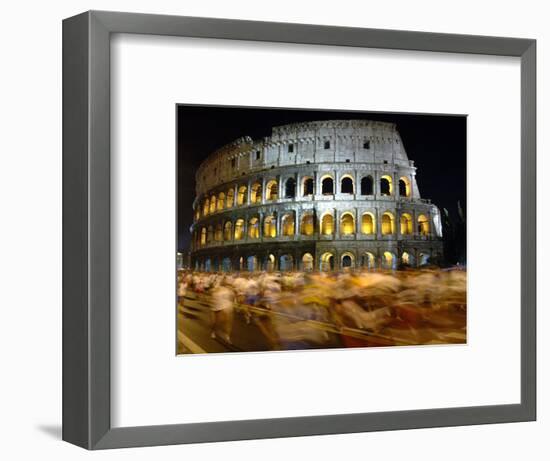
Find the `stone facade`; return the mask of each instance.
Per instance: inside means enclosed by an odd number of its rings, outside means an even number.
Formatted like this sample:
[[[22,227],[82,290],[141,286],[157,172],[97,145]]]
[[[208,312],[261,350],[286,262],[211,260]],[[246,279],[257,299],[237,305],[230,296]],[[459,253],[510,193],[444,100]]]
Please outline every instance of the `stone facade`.
[[[417,266],[440,262],[442,250],[440,211],[429,200],[421,198],[415,177],[417,169],[408,157],[394,123],[359,120],[335,120],[310,122],[274,127],[271,136],[260,140],[242,137],[212,153],[197,170],[192,233],[191,265],[197,269],[210,271],[225,270],[336,270],[346,267],[357,267],[394,269],[401,265]]]

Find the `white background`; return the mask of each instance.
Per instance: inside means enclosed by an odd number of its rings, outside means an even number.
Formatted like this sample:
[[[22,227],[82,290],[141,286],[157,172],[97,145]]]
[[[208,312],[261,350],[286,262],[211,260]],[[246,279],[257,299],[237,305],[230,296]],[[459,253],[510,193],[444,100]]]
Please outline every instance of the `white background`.
[[[112,41],[112,113],[112,286],[114,290],[112,314],[113,425],[131,426],[365,412],[520,403],[520,309],[520,220],[510,220],[505,232],[491,234],[490,245],[486,238],[495,226],[495,217],[521,214],[519,193],[490,204],[479,197],[491,199],[506,177],[509,184],[519,184],[520,71],[518,58],[308,46],[195,39],[119,35]],[[174,241],[175,217],[174,106],[174,102],[317,108],[368,109],[381,111],[468,114],[468,345],[319,351],[174,357]],[[230,71],[237,63],[250,63],[258,72]],[[448,156],[444,143],[437,155]],[[195,399],[182,398],[182,390]]]
[[[343,0],[333,3],[279,0],[275,2],[217,1],[186,2],[94,1],[84,2],[79,0],[48,5],[35,2],[13,3],[3,9],[1,95],[2,131],[0,137],[1,166],[0,193],[3,214],[2,239],[2,283],[0,292],[3,317],[2,342],[2,380],[0,398],[2,413],[2,454],[9,459],[51,458],[72,460],[86,457],[148,459],[154,456],[161,459],[258,459],[294,459],[305,456],[318,459],[333,459],[337,456],[459,460],[487,458],[508,459],[547,459],[549,450],[544,436],[550,431],[547,391],[550,368],[546,350],[550,344],[543,327],[539,327],[539,420],[535,423],[496,425],[273,440],[115,451],[90,454],[59,441],[61,416],[61,233],[61,19],[89,8],[226,17],[371,27],[533,37],[538,38],[539,94],[539,235],[548,227],[548,217],[541,213],[550,193],[542,188],[542,180],[549,164],[542,154],[549,149],[548,135],[541,129],[548,124],[548,95],[543,82],[548,79],[548,18],[543,2],[527,1],[519,3],[464,1],[444,5],[439,2],[351,2]],[[549,272],[539,263],[539,326],[548,324],[549,316],[544,307],[550,300],[543,284]],[[549,256],[547,243],[539,237],[539,261]]]

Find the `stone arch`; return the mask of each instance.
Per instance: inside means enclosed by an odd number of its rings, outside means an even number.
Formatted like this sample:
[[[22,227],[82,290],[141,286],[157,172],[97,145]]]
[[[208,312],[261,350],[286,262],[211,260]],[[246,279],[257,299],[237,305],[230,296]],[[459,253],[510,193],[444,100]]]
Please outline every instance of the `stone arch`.
[[[348,268],[353,268],[355,265],[355,255],[351,252],[345,252],[341,255],[340,260],[340,264],[343,269]]]
[[[425,214],[420,214],[417,219],[418,227],[418,233],[423,236],[428,236],[430,233],[430,224],[428,219]]]
[[[214,239],[216,242],[220,242],[223,241],[223,227],[221,222],[220,222],[216,224],[214,235]]]
[[[266,271],[271,272],[275,270],[275,263],[276,259],[274,255],[270,253],[266,259]]]
[[[260,236],[260,226],[259,219],[256,215],[249,220],[248,227],[248,237],[252,239],[258,239]]]
[[[310,236],[314,234],[315,228],[314,215],[312,211],[307,211],[302,214],[300,226],[300,234],[306,236]]]
[[[388,175],[383,175],[380,179],[380,194],[384,196],[391,196],[393,193],[393,184],[392,177]]]
[[[374,182],[372,176],[368,175],[364,176],[361,180],[361,195],[373,195],[374,191]]]
[[[224,192],[220,192],[218,195],[217,202],[217,210],[220,211],[224,209],[225,207],[225,194]]]
[[[230,188],[227,193],[226,200],[226,208],[230,208],[234,206],[234,204],[235,192],[233,188]]]
[[[420,267],[425,266],[430,264],[430,254],[427,252],[423,251],[418,254],[418,266]]]
[[[394,216],[391,212],[387,211],[382,215],[381,222],[381,229],[382,235],[391,235],[395,233],[395,223]]]
[[[232,223],[231,221],[227,221],[224,226],[224,241],[231,241],[232,239]]]
[[[207,241],[207,231],[206,227],[202,227],[200,234],[200,245],[202,246],[206,245]]]
[[[371,235],[376,233],[376,229],[375,218],[372,212],[366,212],[362,214],[361,221],[361,233],[367,235]]]
[[[353,178],[349,175],[344,175],[341,177],[340,184],[340,193],[343,194],[354,194],[354,182]]]
[[[294,198],[296,195],[296,180],[291,177],[286,180],[285,185],[285,198]]]
[[[242,185],[238,188],[237,199],[237,205],[243,205],[247,204],[248,197],[247,196],[247,187],[246,185]]]
[[[264,228],[263,233],[264,237],[273,238],[275,238],[277,235],[276,217],[273,215],[269,215],[264,218]]]
[[[228,257],[224,257],[222,260],[222,265],[221,270],[224,272],[231,272],[232,268],[231,259]]]
[[[292,255],[288,254],[284,254],[280,256],[279,261],[279,267],[282,272],[288,271],[292,271],[294,267],[294,259]]]
[[[320,270],[325,272],[332,271],[335,269],[334,260],[334,254],[330,252],[326,252],[321,255],[320,262]]]
[[[215,195],[211,195],[210,200],[210,204],[209,211],[210,213],[214,213],[216,210],[217,203],[216,201],[216,197]]]
[[[334,193],[334,181],[332,177],[333,176],[327,175],[321,179],[321,193],[324,195],[333,195]]]
[[[363,255],[362,260],[362,266],[365,267],[370,270],[375,268],[376,266],[376,260],[375,255],[371,252],[366,251]]]
[[[257,204],[261,203],[262,199],[262,187],[261,183],[257,182],[256,181],[253,185],[252,183],[251,189],[250,200],[251,204]]]
[[[302,179],[302,195],[305,196],[313,195],[314,193],[314,181],[312,177],[307,176]]]
[[[268,182],[266,186],[266,201],[276,201],[278,198],[278,185],[277,181],[273,179]]]
[[[388,251],[384,251],[382,257],[382,267],[385,269],[392,270],[396,269],[396,258],[393,252]]]
[[[209,225],[208,227],[207,238],[207,244],[211,244],[214,240],[214,229],[213,225]]]
[[[311,253],[307,252],[302,256],[302,269],[305,271],[313,271],[314,267],[314,258]]]
[[[399,180],[399,196],[404,197],[410,197],[411,195],[411,186],[410,181],[406,176],[402,176]]]
[[[208,197],[204,200],[203,205],[203,216],[207,216],[209,213],[209,199]]]
[[[415,265],[414,255],[411,252],[407,251],[403,251],[402,255],[401,256],[401,263],[403,266],[414,267]]]
[[[348,211],[343,213],[340,218],[340,235],[351,235],[355,234],[355,219],[353,213]]]
[[[410,214],[408,213],[402,213],[400,219],[400,233],[403,235],[409,235],[413,234],[413,220]]]
[[[327,212],[322,216],[321,221],[321,234],[324,235],[333,235],[334,233],[334,218],[331,212]]]
[[[258,258],[254,255],[249,255],[246,260],[247,270],[250,272],[254,272],[258,270]]]
[[[282,235],[285,236],[291,236],[295,234],[295,229],[294,214],[292,213],[288,213],[283,216],[281,221],[282,225]]]
[[[234,232],[234,240],[242,240],[244,237],[244,219],[240,218],[235,221]]]

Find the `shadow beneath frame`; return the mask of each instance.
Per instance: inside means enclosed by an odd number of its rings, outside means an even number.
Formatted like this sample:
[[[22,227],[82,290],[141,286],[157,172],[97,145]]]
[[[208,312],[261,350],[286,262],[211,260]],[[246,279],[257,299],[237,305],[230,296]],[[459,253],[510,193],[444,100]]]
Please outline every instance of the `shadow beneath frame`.
[[[62,438],[62,426],[59,424],[41,424],[36,427],[38,430],[52,438],[56,439],[57,440],[61,440]]]

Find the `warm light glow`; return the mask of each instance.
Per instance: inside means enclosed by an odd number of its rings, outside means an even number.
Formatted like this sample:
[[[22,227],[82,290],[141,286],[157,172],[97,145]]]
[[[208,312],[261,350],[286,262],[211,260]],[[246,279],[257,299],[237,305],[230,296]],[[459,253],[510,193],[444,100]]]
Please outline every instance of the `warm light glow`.
[[[430,225],[428,219],[425,215],[422,214],[418,216],[418,228],[420,235],[427,236],[429,235],[430,231]]]
[[[310,236],[314,234],[314,218],[312,213],[307,213],[302,216],[301,223],[301,234],[306,236]]]
[[[203,216],[207,216],[209,212],[209,200],[210,199],[206,198],[203,204]]]
[[[225,205],[225,194],[222,192],[221,191],[218,195],[217,208],[218,211],[220,211],[224,209]]]
[[[326,252],[328,253],[324,253],[321,257],[321,267],[320,267],[322,271],[329,271],[334,269],[334,257],[332,253]]]
[[[267,183],[266,188],[266,200],[269,201],[276,201],[278,198],[278,185],[277,181],[273,180],[272,180]]]
[[[251,188],[251,204],[261,203],[262,199],[262,187],[260,183],[254,183]]]
[[[361,230],[362,234],[365,234],[370,235],[375,233],[375,223],[374,216],[370,213],[365,213],[362,215],[361,224]]]
[[[235,222],[234,239],[237,240],[242,240],[244,236],[244,221],[243,219],[239,219]]]
[[[334,232],[334,219],[332,215],[333,214],[326,214],[322,217],[321,226],[321,233],[324,235],[332,235]]]
[[[413,221],[411,215],[407,213],[403,213],[401,214],[400,223],[400,231],[402,235],[409,235],[413,233]]]
[[[264,237],[268,237],[273,238],[277,236],[276,231],[277,233],[276,226],[276,220],[273,216],[269,216],[264,219]]]
[[[402,255],[402,263],[405,265],[411,265],[412,263],[412,256],[407,252],[403,252]]]
[[[237,205],[242,205],[247,203],[247,186],[242,185],[244,186],[240,186],[238,190],[237,201]]]
[[[213,194],[210,199],[210,207],[209,209],[210,213],[214,213],[216,210],[216,198]]]
[[[411,188],[409,179],[406,177],[401,177],[399,180],[399,195],[401,196],[410,197],[411,195]]]
[[[282,235],[285,236],[290,236],[294,235],[295,232],[294,219],[293,215],[289,214],[286,215],[282,217]]]
[[[380,191],[381,195],[393,195],[393,184],[391,176],[387,175],[383,175],[380,180]]]
[[[366,252],[364,256],[365,258],[365,264],[367,268],[371,269],[375,268],[375,258],[374,254],[370,253],[371,252]]]
[[[214,237],[214,240],[220,242],[218,241],[222,241],[223,237],[223,233],[222,224],[220,223],[219,222],[216,226]]]
[[[266,270],[269,272],[271,272],[275,270],[275,257],[273,254],[269,254],[267,261]]]
[[[313,264],[314,260],[313,256],[309,253],[305,253],[302,258],[302,263],[304,272],[305,271],[312,271],[313,269]]]
[[[206,245],[207,229],[203,227],[201,230],[200,239],[200,245],[202,246]]]
[[[234,189],[232,188],[230,188],[227,194],[226,203],[226,207],[229,208],[233,207],[234,205]]]
[[[383,258],[384,268],[389,269],[393,269],[394,255],[390,252],[387,251],[383,253]]]
[[[259,238],[259,220],[257,217],[253,217],[255,218],[250,219],[248,229],[248,236],[251,238],[255,239]]]
[[[229,241],[231,240],[232,230],[232,225],[231,221],[227,221],[225,224],[224,229],[224,241]]]
[[[381,226],[382,234],[385,235],[390,235],[394,233],[394,219],[393,215],[389,212],[385,212],[387,213],[384,213],[381,219]]]
[[[348,212],[345,212],[341,217],[341,227],[340,231],[342,235],[353,235],[355,232],[355,227],[354,218],[352,214]]]

